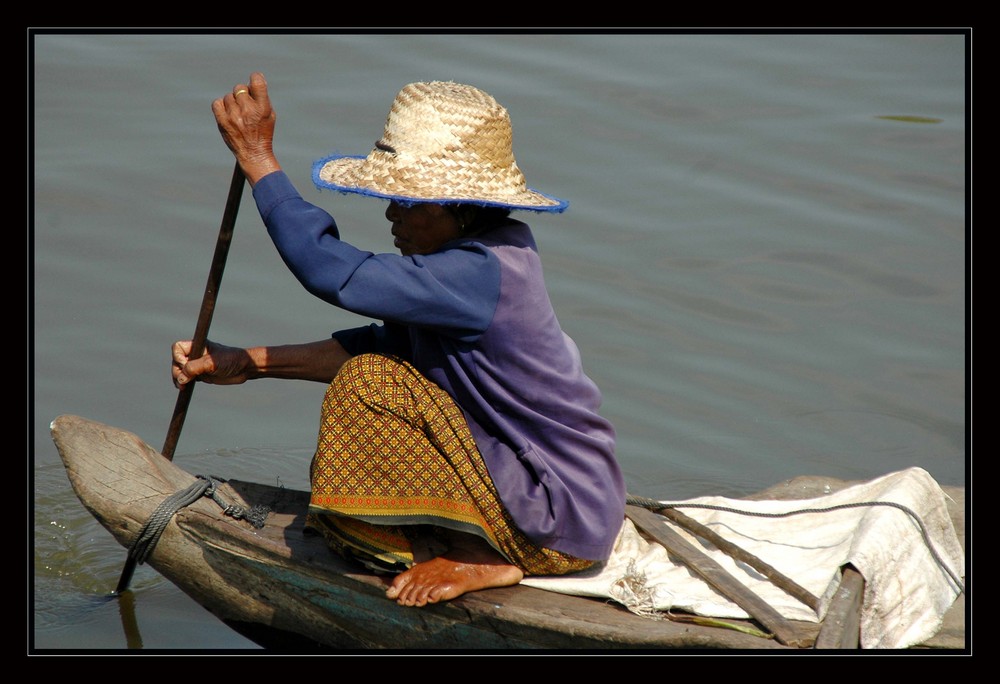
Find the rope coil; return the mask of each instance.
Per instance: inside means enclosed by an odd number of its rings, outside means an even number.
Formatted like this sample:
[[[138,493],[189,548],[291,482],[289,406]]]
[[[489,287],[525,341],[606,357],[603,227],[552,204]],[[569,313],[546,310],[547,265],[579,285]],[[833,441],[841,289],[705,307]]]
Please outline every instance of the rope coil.
[[[217,484],[225,481],[197,474],[197,479],[188,488],[179,491],[163,500],[153,512],[129,547],[127,561],[115,592],[119,594],[127,589],[136,566],[144,563],[152,552],[169,522],[176,512],[203,497],[209,497],[219,505],[224,514],[238,520],[242,519],[247,521],[256,529],[262,528],[270,511],[267,506],[257,505],[248,509],[242,506],[226,502],[218,492]]]

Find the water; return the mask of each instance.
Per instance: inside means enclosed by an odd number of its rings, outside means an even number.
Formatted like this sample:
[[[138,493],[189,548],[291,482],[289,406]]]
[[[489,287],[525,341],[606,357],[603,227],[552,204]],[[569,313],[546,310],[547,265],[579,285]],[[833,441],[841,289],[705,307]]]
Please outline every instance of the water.
[[[966,224],[966,35],[360,35],[39,34],[33,38],[33,201],[29,402],[33,519],[28,642],[41,653],[73,649],[254,649],[255,645],[224,626],[145,565],[136,573],[134,612],[105,597],[116,584],[126,554],[75,499],[47,430],[53,417],[70,412],[130,430],[161,447],[176,397],[169,379],[169,344],[193,332],[233,167],[210,113],[210,102],[257,69],[266,73],[279,119],[275,150],[302,194],[335,213],[345,237],[364,249],[393,250],[380,202],[315,191],[308,177],[312,160],[335,152],[364,153],[373,145],[395,92],[408,81],[446,79],[472,83],[494,94],[513,114],[517,158],[532,187],[572,201],[567,215],[527,216],[536,232],[556,309],[605,395],[604,412],[618,427],[620,456],[632,494],[676,499],[708,494],[739,496],[804,473],[859,480],[912,466],[924,467],[943,485],[963,485],[969,476],[966,413],[966,261],[971,245]],[[304,487],[323,386],[268,380],[233,388],[197,387],[174,461],[188,470]],[[286,271],[245,194],[210,337],[234,345],[311,341],[364,320],[312,300]]]

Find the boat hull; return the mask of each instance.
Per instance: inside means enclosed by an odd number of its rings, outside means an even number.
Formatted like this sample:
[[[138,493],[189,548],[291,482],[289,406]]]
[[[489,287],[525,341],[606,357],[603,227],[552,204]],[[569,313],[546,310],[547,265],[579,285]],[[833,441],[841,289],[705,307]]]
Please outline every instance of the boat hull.
[[[474,592],[448,602],[417,608],[400,606],[384,596],[388,581],[332,554],[323,539],[304,530],[308,492],[242,481],[227,481],[216,489],[222,501],[244,507],[265,506],[271,511],[263,528],[257,529],[246,521],[227,516],[217,501],[205,496],[175,513],[146,562],[217,617],[262,643],[283,643],[278,635],[290,635],[292,643],[330,649],[455,650],[534,649],[616,649],[637,650],[696,649],[779,650],[788,648],[773,640],[734,630],[641,617],[603,600],[565,595],[525,586],[505,587]],[[76,494],[87,509],[127,549],[163,499],[191,486],[197,479],[131,433],[76,416],[61,416],[52,423],[52,435]],[[802,629],[820,629],[801,622]]]

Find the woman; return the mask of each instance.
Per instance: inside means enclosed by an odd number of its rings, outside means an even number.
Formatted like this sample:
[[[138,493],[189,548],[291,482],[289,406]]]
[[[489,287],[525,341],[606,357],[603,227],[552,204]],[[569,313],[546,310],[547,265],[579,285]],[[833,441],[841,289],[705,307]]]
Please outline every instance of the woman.
[[[528,226],[509,217],[510,210],[562,212],[568,204],[528,188],[512,154],[509,114],[490,95],[469,86],[441,82],[409,84],[396,96],[380,139],[367,157],[331,157],[315,163],[312,177],[318,187],[388,199],[386,214],[399,255],[364,252],[342,241],[332,216],[302,199],[282,171],[272,149],[275,118],[264,77],[258,73],[212,104],[219,128],[247,178],[264,223],[283,260],[309,292],[334,305],[381,321],[308,344],[238,349],[209,342],[202,358],[189,359],[190,341],[173,346],[173,377],[177,387],[193,380],[229,385],[264,376],[328,382],[311,476],[310,528],[324,535],[333,549],[370,567],[396,573],[386,595],[403,605],[422,606],[483,588],[516,584],[527,574],[563,574],[584,569],[608,557],[624,518],[624,482],[614,454],[614,430],[599,414],[600,392],[582,369],[576,345],[562,331],[549,302],[533,237]]]

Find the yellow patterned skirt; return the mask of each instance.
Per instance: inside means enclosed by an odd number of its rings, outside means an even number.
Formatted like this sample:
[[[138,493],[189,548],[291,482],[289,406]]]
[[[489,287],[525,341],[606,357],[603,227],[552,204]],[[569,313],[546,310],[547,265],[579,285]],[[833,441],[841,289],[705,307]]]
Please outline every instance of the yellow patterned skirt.
[[[479,536],[527,575],[558,575],[585,569],[594,563],[535,545],[518,529],[499,498],[461,410],[447,393],[417,372],[409,363],[390,356],[364,354],[349,359],[329,386],[323,402],[317,449],[311,465],[311,504],[306,526],[322,534],[334,550],[375,570],[399,572],[414,564],[413,540],[443,537],[442,529]]]

